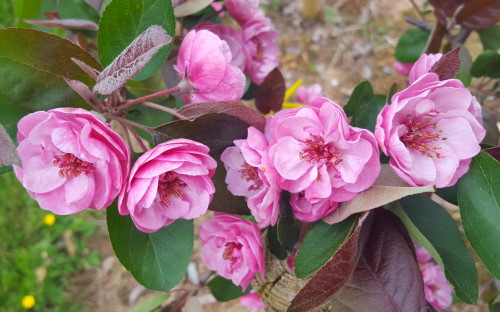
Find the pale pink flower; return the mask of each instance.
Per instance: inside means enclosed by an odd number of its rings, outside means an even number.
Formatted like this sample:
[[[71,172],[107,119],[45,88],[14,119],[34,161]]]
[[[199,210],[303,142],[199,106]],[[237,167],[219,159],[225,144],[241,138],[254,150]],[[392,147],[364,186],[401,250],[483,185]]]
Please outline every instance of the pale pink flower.
[[[257,14],[259,14],[260,10],[258,7],[259,5],[259,0],[225,0],[224,5],[229,13],[233,18],[235,20],[242,26],[243,25]]]
[[[191,219],[201,216],[205,213],[212,199],[215,188],[211,179],[217,165],[215,160],[208,153],[210,148],[200,143],[186,139],[175,139],[160,144],[145,153],[137,159],[130,173],[126,187],[120,194],[118,204],[120,214],[124,215],[129,214],[138,229],[144,232],[154,232],[180,218]]]
[[[181,87],[181,96],[187,104],[215,101],[230,102],[234,102],[238,100],[242,97],[245,84],[245,77],[241,70],[231,64],[232,58],[231,52],[227,43],[211,32],[206,30],[191,30],[184,38],[180,47],[177,63],[174,67],[181,79],[179,86]]]
[[[31,197],[38,201],[41,208],[62,215],[71,214],[87,208],[94,209],[103,209],[110,205],[119,193],[128,173],[130,158],[128,149],[122,138],[112,130],[110,126],[86,110],[74,108],[60,108],[51,110],[35,112],[24,117],[19,121],[17,137],[19,144],[17,149],[22,164],[21,167],[13,165],[17,177],[28,191]]]
[[[253,290],[247,294],[240,297],[240,301],[243,306],[248,309],[253,311],[254,310],[259,310],[264,309],[268,306],[264,303],[259,295]]]
[[[332,201],[346,201],[352,199],[360,192],[370,187],[374,182],[380,172],[379,154],[374,135],[367,130],[350,126],[342,108],[332,101],[325,98],[318,98],[309,105],[293,109],[281,110],[276,115],[267,117],[266,132],[270,142],[269,155],[272,166],[278,171],[280,187],[292,193],[300,193],[311,202],[328,198]]]
[[[318,84],[314,84],[308,87],[301,86],[297,89],[295,97],[296,97],[296,102],[304,104],[309,104],[315,99],[323,96],[322,87]]]
[[[416,250],[416,254],[418,263],[421,264],[425,264],[430,261],[431,261],[432,258],[430,254],[424,247],[420,247],[420,248]]]
[[[452,300],[452,288],[445,276],[443,269],[438,265],[431,262],[424,264],[421,268],[422,275],[424,283],[424,291],[426,300],[438,311],[442,310],[447,309],[451,306]]]
[[[202,244],[202,249],[201,256],[204,263],[208,268],[215,271],[221,276],[232,281],[236,285],[246,289],[257,273],[264,277],[265,269],[263,243],[261,234],[256,224],[250,221],[241,218],[237,216],[223,213],[215,213],[214,219],[204,222],[200,228],[200,237]]]
[[[476,100],[460,81],[455,79],[440,81],[437,75],[433,73],[428,73],[421,77],[407,88],[392,97],[392,104],[384,107],[378,116],[375,130],[375,134],[383,152],[390,157],[390,165],[401,179],[413,186],[434,185],[439,188],[454,185],[458,179],[468,170],[471,160],[480,150],[479,144],[485,136],[485,131],[482,126],[480,106]]]
[[[338,207],[339,203],[331,198],[322,198],[309,200],[301,193],[293,193],[290,199],[290,203],[292,207],[294,215],[302,222],[314,222],[319,220],[335,211]]]
[[[443,55],[440,53],[436,54],[422,54],[419,58],[413,65],[410,70],[408,76],[409,80],[409,84],[413,84],[418,78],[428,73],[432,67]]]
[[[408,76],[412,67],[414,63],[404,63],[397,61],[393,63],[393,69],[398,73],[403,76]]]
[[[279,214],[279,203],[281,190],[277,184],[277,176],[275,171],[270,164],[267,153],[268,147],[268,143],[266,137],[254,127],[248,128],[248,135],[247,139],[234,141],[236,146],[227,148],[222,154],[221,157],[227,171],[226,182],[231,193],[237,196],[245,196],[249,209],[261,228],[276,224]]]

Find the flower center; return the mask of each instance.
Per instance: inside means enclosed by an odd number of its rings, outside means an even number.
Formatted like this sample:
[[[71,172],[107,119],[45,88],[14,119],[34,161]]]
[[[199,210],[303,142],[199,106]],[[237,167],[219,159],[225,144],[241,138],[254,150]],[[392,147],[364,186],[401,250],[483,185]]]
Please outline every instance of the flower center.
[[[226,242],[225,245],[225,249],[222,256],[224,260],[226,260],[230,261],[232,267],[241,257],[241,255],[239,251],[244,247],[240,243],[236,242]]]
[[[255,53],[254,59],[257,61],[261,61],[265,58],[264,57],[265,52],[262,44],[259,40],[257,43],[256,55]]]
[[[171,196],[180,198],[183,195],[182,190],[187,184],[180,179],[176,173],[172,172],[165,172],[160,178],[158,185],[158,195],[159,193],[161,203],[166,207],[169,205]]]
[[[250,166],[250,165],[246,163],[241,166],[242,169],[238,170],[241,174],[241,178],[246,181],[249,182],[253,181],[253,184],[248,187],[248,190],[251,191],[260,189],[262,187],[263,183],[259,176],[258,171],[259,170],[255,167]]]
[[[82,160],[78,158],[73,154],[69,153],[64,154],[55,156],[52,162],[54,166],[60,167],[59,174],[62,178],[68,179],[79,176],[82,172],[88,175],[92,174],[95,170],[93,164]]]
[[[433,144],[435,142],[439,140],[444,140],[448,139],[441,137],[442,130],[437,130],[437,122],[431,123],[432,119],[436,114],[431,115],[423,120],[423,121],[413,117],[413,115],[408,114],[407,119],[405,124],[407,128],[408,132],[399,138],[407,147],[415,149],[423,155],[433,158],[443,158],[444,156],[439,153],[440,147]]]
[[[311,163],[317,163],[322,160],[325,160],[327,166],[332,166],[334,167],[342,161],[342,157],[343,153],[337,151],[334,147],[329,144],[325,144],[324,139],[317,135],[311,135],[311,139],[305,141],[306,146],[299,155],[301,159],[303,159]]]

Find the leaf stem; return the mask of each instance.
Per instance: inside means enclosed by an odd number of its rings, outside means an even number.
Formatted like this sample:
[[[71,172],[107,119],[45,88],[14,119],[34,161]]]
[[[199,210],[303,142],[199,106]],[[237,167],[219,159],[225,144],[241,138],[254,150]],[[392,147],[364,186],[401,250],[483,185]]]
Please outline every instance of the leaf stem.
[[[103,115],[105,117],[125,124],[128,125],[151,132],[157,132],[154,128],[148,127],[134,122],[118,116],[108,113],[104,112]]]
[[[132,153],[133,151],[133,146],[130,137],[128,128],[125,123],[121,122],[119,122],[119,123],[123,129],[127,144],[129,147],[129,149]]]
[[[179,113],[174,109],[157,104],[150,102],[143,102],[139,104],[141,105],[153,108],[158,110],[163,111],[172,115],[182,120],[188,120],[189,118]]]
[[[143,151],[143,152],[147,152],[148,150],[139,134],[130,126],[126,126],[130,131],[139,145]]]
[[[122,110],[132,107],[134,105],[139,104],[153,98],[164,95],[173,93],[178,92],[181,90],[179,86],[177,86],[166,90],[164,90],[147,95],[130,101],[124,102],[126,103],[119,108]]]

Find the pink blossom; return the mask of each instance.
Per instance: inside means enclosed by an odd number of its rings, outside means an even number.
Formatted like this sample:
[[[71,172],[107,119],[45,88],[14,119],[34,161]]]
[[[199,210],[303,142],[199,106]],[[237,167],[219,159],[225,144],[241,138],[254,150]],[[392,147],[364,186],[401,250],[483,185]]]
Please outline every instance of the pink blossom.
[[[290,203],[292,207],[294,215],[302,222],[314,222],[319,220],[335,211],[338,207],[338,202],[329,198],[325,198],[313,199],[309,200],[304,197],[303,193],[296,193],[291,195]]]
[[[293,253],[291,255],[290,254],[286,260],[287,265],[290,270],[295,271],[295,260],[297,255],[298,249],[295,249]],[[297,243],[296,245],[298,245]]]
[[[243,306],[250,310],[257,310],[264,309],[268,306],[264,303],[259,295],[253,290],[247,294],[241,297],[240,296],[240,301]]]
[[[222,10],[224,5],[218,2],[213,1],[210,5],[216,12],[218,12]],[[221,18],[225,17],[224,16],[224,10],[217,15]]]
[[[241,25],[243,25],[257,14],[259,14],[260,10],[258,7],[259,5],[259,0],[224,0],[224,4],[229,14]]]
[[[425,264],[421,267],[422,276],[424,283],[424,291],[426,300],[437,310],[440,311],[449,308],[452,302],[452,287],[448,282],[445,276],[443,269],[438,265],[430,262]]]
[[[392,97],[392,104],[384,107],[377,118],[375,134],[382,150],[385,154],[391,157],[390,164],[399,177],[409,184],[414,186],[433,185],[439,188],[454,185],[458,179],[468,170],[471,160],[480,150],[479,144],[486,134],[482,126],[480,106],[476,100],[460,81],[455,79],[440,81],[437,75],[433,73],[428,73],[421,77],[407,88]]]
[[[374,182],[380,172],[379,154],[374,135],[367,130],[349,126],[345,113],[337,104],[325,98],[317,98],[310,105],[292,109],[283,110],[274,115],[267,118],[266,131],[270,143],[269,156],[272,165],[277,171],[281,188],[293,193],[301,193],[311,204],[318,200],[328,198],[332,201],[340,202],[350,200],[360,192],[370,187]]]
[[[308,87],[301,86],[297,89],[296,94],[296,102],[304,104],[309,104],[315,99],[323,96],[322,93],[322,89],[320,85],[318,84],[314,84]]]
[[[425,264],[430,261],[432,260],[432,258],[430,254],[424,247],[420,247],[420,248],[416,250],[416,254],[418,263],[421,264]]]
[[[429,71],[436,62],[442,57],[442,56],[441,52],[437,54],[422,54],[419,58],[414,64],[409,72],[409,83],[412,84],[420,77],[428,73],[429,73]]]
[[[231,52],[227,43],[211,32],[206,30],[191,30],[184,38],[180,47],[177,63],[174,68],[181,78],[181,95],[187,104],[215,101],[235,102],[242,97],[245,84],[245,77],[241,70],[230,64],[232,60]]]
[[[393,69],[398,73],[403,76],[408,76],[412,67],[414,63],[404,63],[397,61],[393,63]]]
[[[129,171],[129,152],[122,138],[111,129],[111,127],[86,110],[73,108],[60,108],[52,110],[35,112],[26,116],[19,121],[17,137],[19,144],[17,149],[22,163],[21,167],[13,166],[17,177],[28,191],[31,197],[38,201],[41,208],[62,215],[71,214],[87,208],[96,209],[102,209],[110,205],[119,193]]]
[[[237,216],[223,213],[216,213],[214,219],[204,222],[200,228],[200,236],[202,244],[202,251],[201,256],[204,263],[208,268],[215,271],[221,276],[232,281],[234,284],[246,289],[258,272],[262,277],[265,272],[264,254],[262,236],[256,224],[250,221],[241,218]]]
[[[216,162],[208,153],[210,149],[203,144],[186,139],[175,139],[160,144],[143,154],[135,163],[130,173],[127,184],[120,194],[119,199],[119,212],[123,215],[130,214],[133,221],[138,229],[144,232],[154,232],[180,218],[191,219],[201,216],[207,211],[208,206],[212,199],[215,188],[211,178],[215,172]]]
[[[227,171],[226,182],[231,193],[237,196],[245,196],[249,209],[261,228],[276,224],[279,214],[279,203],[281,190],[277,184],[277,176],[269,161],[267,153],[268,147],[268,143],[266,137],[254,127],[248,128],[248,135],[247,139],[234,141],[236,146],[227,148],[222,154],[221,157]]]

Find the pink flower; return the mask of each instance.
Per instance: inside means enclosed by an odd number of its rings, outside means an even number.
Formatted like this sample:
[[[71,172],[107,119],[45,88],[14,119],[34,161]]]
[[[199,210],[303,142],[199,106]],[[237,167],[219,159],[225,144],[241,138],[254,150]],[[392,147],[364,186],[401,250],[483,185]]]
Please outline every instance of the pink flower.
[[[446,279],[445,275],[442,268],[438,265],[430,262],[425,264],[421,267],[422,276],[424,283],[424,291],[426,299],[436,310],[440,311],[449,308],[452,302],[452,288]]]
[[[110,205],[119,193],[126,178],[129,168],[129,152],[122,138],[111,129],[111,127],[86,110],[73,108],[60,108],[47,111],[40,111],[27,115],[19,121],[17,138],[19,143],[17,150],[22,163],[21,167],[13,166],[17,177],[28,191],[31,197],[38,201],[41,208],[62,215],[71,214],[87,208],[96,209],[103,209]]]
[[[242,97],[245,84],[245,77],[241,70],[231,65],[232,57],[230,49],[227,43],[211,32],[206,30],[191,30],[184,38],[180,47],[177,63],[174,68],[181,78],[181,95],[187,104],[215,101],[230,102],[234,102],[238,100]]]
[[[412,66],[408,76],[409,78],[409,84],[413,84],[418,78],[428,73],[429,73],[429,71],[436,62],[442,57],[442,56],[441,52],[437,54],[422,54],[416,62]]]
[[[206,211],[215,191],[214,185],[211,179],[215,171],[216,161],[208,154],[209,148],[203,144],[186,139],[175,139],[160,144],[143,154],[135,163],[130,173],[127,184],[120,194],[118,203],[119,211],[122,215],[130,214],[133,221],[138,229],[144,232],[153,232],[172,223],[179,218],[192,219],[203,215]]]
[[[325,98],[318,98],[309,105],[293,109],[281,110],[276,115],[267,117],[266,132],[270,142],[269,155],[272,166],[278,171],[280,187],[292,193],[301,193],[311,204],[327,197],[331,201],[340,202],[350,200],[360,192],[370,187],[378,176],[380,170],[379,155],[375,137],[367,130],[349,126],[345,113],[337,104]],[[303,208],[295,207],[297,211]]]
[[[200,228],[200,236],[202,243],[202,251],[201,256],[203,261],[208,268],[215,271],[221,276],[227,279],[231,279],[234,284],[246,289],[253,279],[256,273],[260,273],[262,277],[265,272],[265,267],[262,236],[256,224],[252,222],[233,215],[222,213],[216,213],[214,219],[204,222]]]
[[[314,84],[308,87],[301,86],[297,89],[296,94],[296,102],[305,104],[309,104],[315,99],[323,96],[322,93],[322,89],[320,85],[318,84]]]
[[[260,12],[259,5],[259,0],[224,0],[224,4],[227,9],[229,14],[241,25],[243,25],[249,20],[253,17]]]
[[[209,5],[217,12],[221,11],[223,8],[223,4],[213,1],[215,2],[213,2]],[[224,10],[217,15],[221,18],[225,17],[224,16]]]
[[[302,222],[314,222],[319,220],[335,211],[338,207],[338,202],[329,198],[324,198],[308,200],[308,199],[304,197],[303,193],[296,193],[291,195],[290,203],[292,207],[294,215]]]
[[[278,33],[271,25],[271,21],[259,10],[258,14],[254,15],[252,19],[248,20],[244,25],[242,31],[243,41],[245,45],[246,61],[245,72],[249,74],[253,82],[260,85],[272,70],[276,68],[278,64],[278,58],[280,50],[277,44]]]
[[[441,81],[435,73],[428,73],[421,77],[407,88],[392,97],[392,104],[384,107],[378,116],[375,130],[375,134],[382,150],[385,154],[391,157],[390,164],[400,178],[409,184],[414,186],[433,185],[439,188],[454,185],[458,179],[467,171],[472,158],[481,150],[479,144],[485,135],[485,131],[481,125],[481,110],[477,101],[459,80],[453,79]]]
[[[418,263],[421,264],[425,264],[430,261],[432,260],[432,258],[430,254],[424,247],[420,247],[420,248],[416,250],[416,254]]]
[[[259,295],[253,290],[247,294],[241,297],[240,296],[240,301],[243,306],[250,310],[257,310],[264,309],[268,306],[264,303]]]
[[[275,225],[279,215],[279,203],[281,190],[277,184],[277,176],[269,161],[267,154],[268,146],[267,140],[263,134],[254,127],[248,128],[248,135],[247,139],[234,141],[236,146],[227,148],[222,154],[221,157],[227,171],[226,182],[231,193],[237,196],[245,196],[249,209],[261,228],[271,225]]]
[[[404,63],[397,61],[393,63],[393,69],[398,73],[403,76],[408,76],[412,67],[414,63]]]

